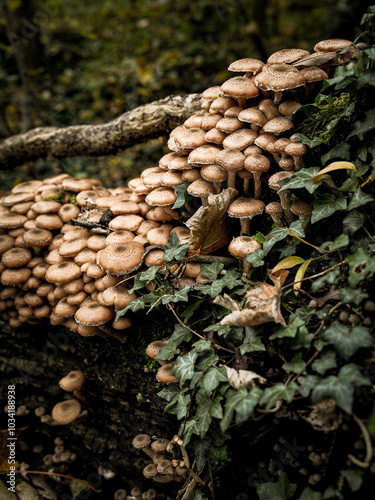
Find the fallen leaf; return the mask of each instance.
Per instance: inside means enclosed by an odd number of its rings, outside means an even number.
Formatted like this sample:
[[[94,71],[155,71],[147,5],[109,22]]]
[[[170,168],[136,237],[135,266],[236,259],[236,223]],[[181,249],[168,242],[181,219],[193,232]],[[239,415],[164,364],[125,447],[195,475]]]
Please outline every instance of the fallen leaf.
[[[232,237],[231,227],[226,214],[228,207],[234,199],[238,196],[238,192],[234,188],[229,188],[216,195],[208,195],[208,206],[199,208],[195,213],[185,224],[190,229],[192,234],[191,239],[192,243],[189,253],[189,257],[199,254],[208,254],[216,250],[229,243]]]
[[[253,371],[245,370],[240,370],[238,371],[232,368],[225,366],[227,372],[228,382],[234,389],[238,390],[244,387],[250,389],[258,386],[258,385],[266,383],[266,379],[261,376]]]
[[[272,322],[279,323],[286,327],[287,325],[281,313],[280,308],[282,292],[281,288],[288,274],[288,270],[281,270],[275,273],[269,275],[274,284],[274,286],[263,282],[256,282],[247,289],[245,296],[246,302],[242,310],[234,310],[220,321],[222,326],[256,326],[263,323]]]

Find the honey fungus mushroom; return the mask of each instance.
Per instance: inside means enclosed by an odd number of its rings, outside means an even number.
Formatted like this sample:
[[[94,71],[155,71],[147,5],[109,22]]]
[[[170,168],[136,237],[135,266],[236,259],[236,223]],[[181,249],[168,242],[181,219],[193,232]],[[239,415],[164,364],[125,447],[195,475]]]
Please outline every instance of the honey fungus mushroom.
[[[60,387],[64,390],[68,392],[73,392],[77,397],[80,396],[80,392],[79,392],[83,385],[85,381],[85,377],[83,373],[79,370],[74,370],[69,372],[66,376],[62,378],[59,382]]]
[[[72,422],[77,419],[81,412],[81,407],[80,403],[76,400],[72,399],[73,400],[68,400],[58,403],[53,407],[52,412],[52,417],[54,421],[58,424],[62,425],[66,425]]]
[[[116,244],[109,244],[101,251],[98,264],[107,272],[114,275],[122,275],[133,271],[140,265],[144,252],[144,248],[141,243],[130,241],[131,242]]]
[[[249,235],[250,229],[250,220],[257,215],[262,214],[266,204],[262,201],[254,198],[246,198],[242,197],[233,201],[229,206],[227,212],[228,216],[235,218],[239,218],[241,223],[241,235]]]

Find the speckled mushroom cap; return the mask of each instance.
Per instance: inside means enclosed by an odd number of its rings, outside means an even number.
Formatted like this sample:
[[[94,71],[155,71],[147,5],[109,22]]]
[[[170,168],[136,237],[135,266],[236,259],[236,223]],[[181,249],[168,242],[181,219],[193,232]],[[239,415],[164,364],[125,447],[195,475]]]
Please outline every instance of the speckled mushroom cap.
[[[261,135],[260,135],[255,139],[254,143],[259,147],[264,150],[267,150],[268,147],[271,142],[275,142],[277,141],[277,137],[272,133],[265,133]]]
[[[114,218],[109,222],[108,227],[113,230],[120,230],[135,231],[144,220],[141,216],[134,214],[125,214],[123,215],[119,215]]]
[[[312,212],[312,208],[311,205],[299,199],[297,199],[292,202],[290,206],[290,210],[296,215],[301,217],[302,218],[307,218],[311,217]]]
[[[223,118],[223,114],[221,113],[209,113],[205,115],[204,114],[202,121],[202,129],[206,131],[213,130],[211,129],[215,128],[217,123]],[[233,108],[228,108],[231,109]],[[225,117],[225,112],[224,115]]]
[[[270,120],[264,125],[263,130],[268,133],[272,133],[276,135],[278,135],[283,132],[285,132],[293,128],[294,126],[293,122],[287,118],[285,117],[280,116]]]
[[[173,228],[174,227],[170,224],[164,224],[159,227],[151,229],[148,231],[146,237],[147,237],[147,241],[152,245],[167,245],[169,237],[170,234]]]
[[[110,209],[114,215],[131,214],[138,214],[141,210],[138,204],[128,200],[124,201],[118,201],[114,203],[110,206]]]
[[[50,230],[60,229],[63,226],[63,222],[57,214],[48,213],[46,214],[42,214],[36,217],[35,221],[38,227],[39,227]]]
[[[64,425],[68,424],[74,421],[80,415],[81,411],[81,407],[80,403],[76,400],[72,399],[73,400],[67,400],[56,404],[52,410],[52,418],[57,424]]]
[[[277,172],[270,177],[268,181],[268,184],[270,188],[276,190],[277,192],[280,188],[281,190],[281,185],[279,183],[280,180],[284,179],[293,175],[294,175],[294,172],[284,171],[279,171],[281,172]]]
[[[87,247],[87,238],[84,238],[79,236],[67,241],[63,241],[63,242],[59,247],[58,251],[61,256],[66,257],[71,257],[76,256],[79,252]]]
[[[187,163],[187,156],[179,153],[174,152],[170,152],[161,157],[159,161],[159,167],[165,171],[165,170],[169,169],[171,165],[175,162],[180,164],[178,168],[183,169],[184,164]]]
[[[197,127],[193,128],[188,128],[182,125],[177,127],[171,132],[170,137],[168,144],[169,149],[177,152],[182,150],[185,151],[192,150],[206,143],[205,138],[205,133],[202,129]]]
[[[207,131],[205,137],[207,142],[208,142],[220,145],[226,137],[227,136],[227,132],[225,132],[216,128],[212,128],[211,130]]]
[[[62,389],[68,392],[70,392],[81,389],[85,381],[85,377],[83,373],[79,370],[72,370],[64,377],[59,381],[59,384]]]
[[[158,473],[156,464],[152,463],[149,463],[143,470],[143,475],[148,479],[152,479],[156,477]]]
[[[161,178],[161,185],[164,186],[168,187],[172,187],[172,188],[183,183],[184,181],[182,177],[182,171],[178,170],[170,170],[168,171],[163,173],[163,174]]]
[[[114,305],[118,309],[122,309],[126,307],[131,301],[137,298],[135,293],[129,294],[127,289],[124,286],[120,285],[118,286],[113,286],[106,288],[103,292],[102,298],[105,304],[109,305]]]
[[[258,133],[251,129],[242,128],[237,130],[230,134],[224,139],[222,144],[224,148],[230,149],[234,149],[243,150],[247,147],[253,144],[254,140],[258,137]]]
[[[14,238],[6,234],[2,234],[1,236],[0,234],[0,255],[7,251],[8,250],[14,247]]]
[[[35,193],[42,184],[42,181],[36,180],[32,180],[30,181],[26,181],[16,185],[16,186],[12,188],[12,193],[18,193],[23,192],[21,193],[28,192]]]
[[[225,81],[221,86],[221,91],[229,96],[251,98],[255,97],[259,94],[259,90],[255,85],[252,79],[244,76],[236,76]]]
[[[151,443],[151,449],[158,453],[164,452],[166,449],[169,442],[169,440],[164,438],[157,438],[156,440]]]
[[[243,167],[246,156],[239,150],[230,148],[225,148],[227,149],[222,150],[216,155],[215,162],[219,167],[229,172],[235,172],[241,170]]]
[[[271,99],[266,98],[261,100],[258,104],[258,109],[259,109],[264,113],[268,120],[274,118],[279,115],[278,109],[277,108]]]
[[[288,116],[301,107],[301,103],[295,100],[284,100],[278,107],[278,111],[279,111],[281,115]]]
[[[166,383],[170,383],[177,382],[178,378],[171,375],[171,372],[173,368],[173,365],[169,363],[166,364],[160,367],[156,375],[157,380],[160,382]]]
[[[267,60],[267,64],[285,64],[292,63],[310,54],[310,52],[304,49],[294,48],[289,49],[283,49],[276,52],[271,55]]]
[[[1,274],[1,280],[2,284],[11,286],[20,284],[26,282],[30,278],[31,274],[31,269],[22,267],[24,268],[10,269],[5,269]]]
[[[213,165],[204,165],[201,169],[201,176],[202,176],[204,180],[212,182],[223,182],[227,179],[228,173],[222,169],[217,165],[215,164],[211,164]]]
[[[264,113],[256,107],[253,107],[245,109],[239,113],[238,118],[240,121],[257,125],[257,126],[262,127],[265,125],[268,120]]]
[[[154,206],[165,206],[174,204],[177,199],[177,194],[174,189],[169,187],[162,186],[151,191],[146,197],[145,200],[149,205]]]
[[[263,90],[268,90],[279,91],[293,89],[305,84],[304,78],[296,68],[287,64],[266,64],[261,71],[255,78],[255,84]]]
[[[221,96],[213,101],[211,104],[209,109],[209,113],[215,114],[218,113],[224,114],[228,109],[238,104],[236,100],[235,101],[232,97],[226,96]]]
[[[90,302],[92,303],[82,304],[81,306],[76,312],[74,317],[77,323],[87,326],[99,326],[105,323],[111,319],[113,315],[113,310],[109,307],[103,306],[96,302]]]
[[[99,264],[106,272],[115,275],[120,275],[128,273],[137,268],[140,264],[144,253],[144,249],[143,245],[137,242],[131,241],[131,242],[116,244],[110,244],[104,249],[100,251]]]
[[[71,219],[75,219],[79,215],[80,211],[80,207],[70,203],[66,204],[65,204],[59,209],[58,214],[62,221],[65,223],[69,222]]]
[[[242,58],[231,63],[228,68],[228,71],[237,72],[243,72],[255,74],[259,73],[264,65],[262,61],[252,58]]]
[[[4,213],[0,215],[0,228],[6,229],[10,229],[22,227],[24,224],[28,219],[26,216],[19,214],[11,212],[7,213]]]
[[[133,447],[137,448],[135,449],[139,449],[146,448],[151,443],[151,439],[149,435],[147,434],[140,434],[136,436],[135,436],[132,442]]]
[[[188,186],[187,191],[189,194],[195,197],[205,197],[205,198],[209,196],[209,194],[216,194],[216,191],[213,184],[210,182],[202,178],[203,179],[198,179],[193,182]]]
[[[232,117],[223,117],[216,125],[216,129],[217,129],[222,132],[227,133],[231,133],[241,128],[242,127],[242,123],[238,118]]]
[[[311,67],[304,68],[300,70],[301,74],[304,76],[306,83],[320,81],[324,80],[329,78],[327,73],[321,68],[317,66],[309,66]]]
[[[32,259],[32,255],[31,251],[25,248],[15,247],[8,250],[2,255],[1,262],[8,268],[18,268],[23,266],[27,264]]]
[[[333,51],[337,52],[342,50],[352,44],[352,41],[344,39],[340,39],[337,38],[333,39],[327,39],[319,42],[314,46],[314,50],[317,52],[328,52]]]
[[[155,358],[155,357],[159,352],[166,341],[164,340],[158,340],[154,341],[149,344],[148,345],[146,349],[146,355],[153,359]]]
[[[56,201],[54,200],[41,200],[39,201],[34,203],[31,208],[33,210],[37,213],[39,214],[50,213],[57,213],[61,209],[62,205]]]
[[[252,172],[258,172],[260,173],[268,171],[270,167],[270,162],[266,156],[257,154],[253,154],[246,157],[244,164],[245,169],[246,169]]]
[[[63,188],[73,192],[78,193],[85,190],[90,190],[97,184],[94,179],[88,178],[77,179],[73,178],[66,178],[62,180],[62,186]]]
[[[185,127],[190,128],[197,128],[195,127],[201,128],[202,120],[203,116],[201,115],[194,114],[187,118],[183,124]]]
[[[117,230],[112,232],[105,237],[105,245],[101,249],[108,245],[108,244],[119,243],[124,243],[132,241],[134,239],[134,235],[131,231],[127,230]],[[137,230],[145,223],[143,222],[139,225]]]
[[[12,206],[18,203],[26,202],[30,201],[34,199],[34,193],[23,193],[22,192],[15,194],[13,193],[9,195],[4,197],[2,200],[2,204],[5,206]]]
[[[299,142],[291,142],[285,146],[285,153],[291,156],[301,156],[307,153],[307,146]]]
[[[163,169],[159,169],[161,170],[157,172],[152,172],[142,177],[143,182],[145,186],[154,188],[162,185],[161,183],[161,179],[163,175],[165,172]]]
[[[235,200],[230,204],[228,208],[227,213],[230,217],[239,218],[251,218],[263,212],[265,206],[264,202],[258,199],[252,198],[248,198],[240,197]]]
[[[281,204],[278,202],[270,202],[270,203],[266,205],[265,210],[266,213],[271,215],[272,214],[280,214],[283,212]]]
[[[217,155],[222,149],[221,147],[213,145],[204,145],[197,148],[190,153],[188,157],[188,164],[199,165],[210,164],[214,163]]]
[[[78,278],[83,274],[79,266],[75,263],[71,261],[64,261],[59,263],[51,265],[48,269],[46,273],[45,278],[48,282],[55,283],[65,283],[69,281],[72,281]]]
[[[262,249],[262,245],[254,239],[249,236],[244,236],[240,236],[233,238],[228,248],[229,253],[235,257],[243,259],[248,255],[254,252],[258,249]]]

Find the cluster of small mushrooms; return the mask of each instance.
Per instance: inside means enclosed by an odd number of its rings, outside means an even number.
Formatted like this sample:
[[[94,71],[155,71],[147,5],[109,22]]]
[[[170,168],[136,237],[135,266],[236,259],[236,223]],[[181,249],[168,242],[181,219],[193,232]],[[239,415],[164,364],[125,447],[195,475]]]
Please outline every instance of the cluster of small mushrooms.
[[[326,40],[317,44],[313,54],[301,49],[285,49],[272,54],[266,63],[250,58],[237,60],[229,66],[229,71],[242,73],[225,81],[222,85],[209,88],[202,93],[202,112],[190,117],[170,133],[168,144],[170,151],[161,158],[158,166],[145,169],[140,177],[130,180],[127,187],[105,189],[96,178],[74,179],[65,173],[48,179],[24,182],[15,186],[9,194],[0,198],[0,281],[0,311],[12,327],[48,318],[53,325],[62,324],[84,336],[95,335],[99,330],[123,330],[131,326],[131,318],[123,316],[116,320],[116,312],[126,307],[137,295],[127,293],[131,286],[130,277],[148,266],[159,265],[161,273],[173,273],[174,267],[166,268],[161,245],[166,245],[171,232],[175,231],[182,243],[190,241],[191,231],[184,222],[192,209],[188,202],[182,209],[172,208],[178,197],[176,187],[188,181],[187,191],[203,208],[225,188],[236,188],[238,196],[228,207],[227,216],[241,220],[233,223],[234,237],[227,250],[249,271],[244,257],[262,246],[249,235],[256,233],[256,226],[250,230],[250,219],[265,212],[262,220],[278,226],[288,225],[298,216],[308,223],[312,208],[303,200],[291,198],[287,190],[279,193],[281,180],[291,176],[302,167],[306,149],[294,132],[293,113],[306,101],[316,83],[332,75],[334,67],[352,56],[353,46],[344,54],[337,54],[352,42],[345,40]],[[199,262],[189,262],[180,276],[191,287],[202,279]]]
[[[143,475],[147,478],[159,483],[168,483],[173,481],[182,482],[186,480],[189,474],[189,461],[185,450],[182,445],[182,441],[177,435],[171,440],[163,438],[157,438],[153,439],[147,434],[140,434],[135,436],[132,443],[135,448],[140,450],[153,460],[143,468]],[[175,445],[177,445],[177,449],[181,450],[183,459],[178,459]]]

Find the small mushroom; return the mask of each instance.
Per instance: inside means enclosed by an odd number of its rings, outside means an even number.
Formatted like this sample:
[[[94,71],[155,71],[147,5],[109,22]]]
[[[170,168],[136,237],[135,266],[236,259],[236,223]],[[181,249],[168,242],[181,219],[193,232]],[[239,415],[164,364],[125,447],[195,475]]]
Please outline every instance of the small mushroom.
[[[258,249],[262,249],[262,245],[260,244],[254,239],[249,236],[240,236],[233,239],[228,248],[230,254],[237,258],[242,259],[243,267],[243,271],[245,275],[250,271],[251,265],[248,261],[245,260],[246,256],[254,252]]]
[[[240,197],[231,203],[228,208],[227,213],[230,217],[239,218],[241,223],[241,235],[249,235],[250,229],[250,221],[253,217],[262,213],[265,206],[264,202],[258,199],[252,198],[248,198]]]
[[[289,190],[284,190],[280,192],[281,186],[278,181],[291,176],[295,173],[286,171],[282,171],[274,173],[269,179],[268,184],[271,189],[276,190],[280,198],[280,202],[284,212],[284,215],[289,225],[294,220],[294,216],[290,210]]]
[[[312,212],[312,206],[307,203],[301,200],[297,199],[291,203],[290,208],[291,212],[299,217],[299,220],[303,221],[302,222],[302,226],[305,230],[310,221]]]
[[[74,421],[80,415],[81,411],[81,407],[80,403],[76,400],[67,400],[56,404],[52,411],[52,419],[58,424],[62,425],[66,425]]]
[[[265,208],[265,212],[270,215],[273,221],[277,227],[284,227],[284,225],[281,219],[281,215],[283,211],[281,204],[278,202],[272,202],[268,204],[267,204]]]

